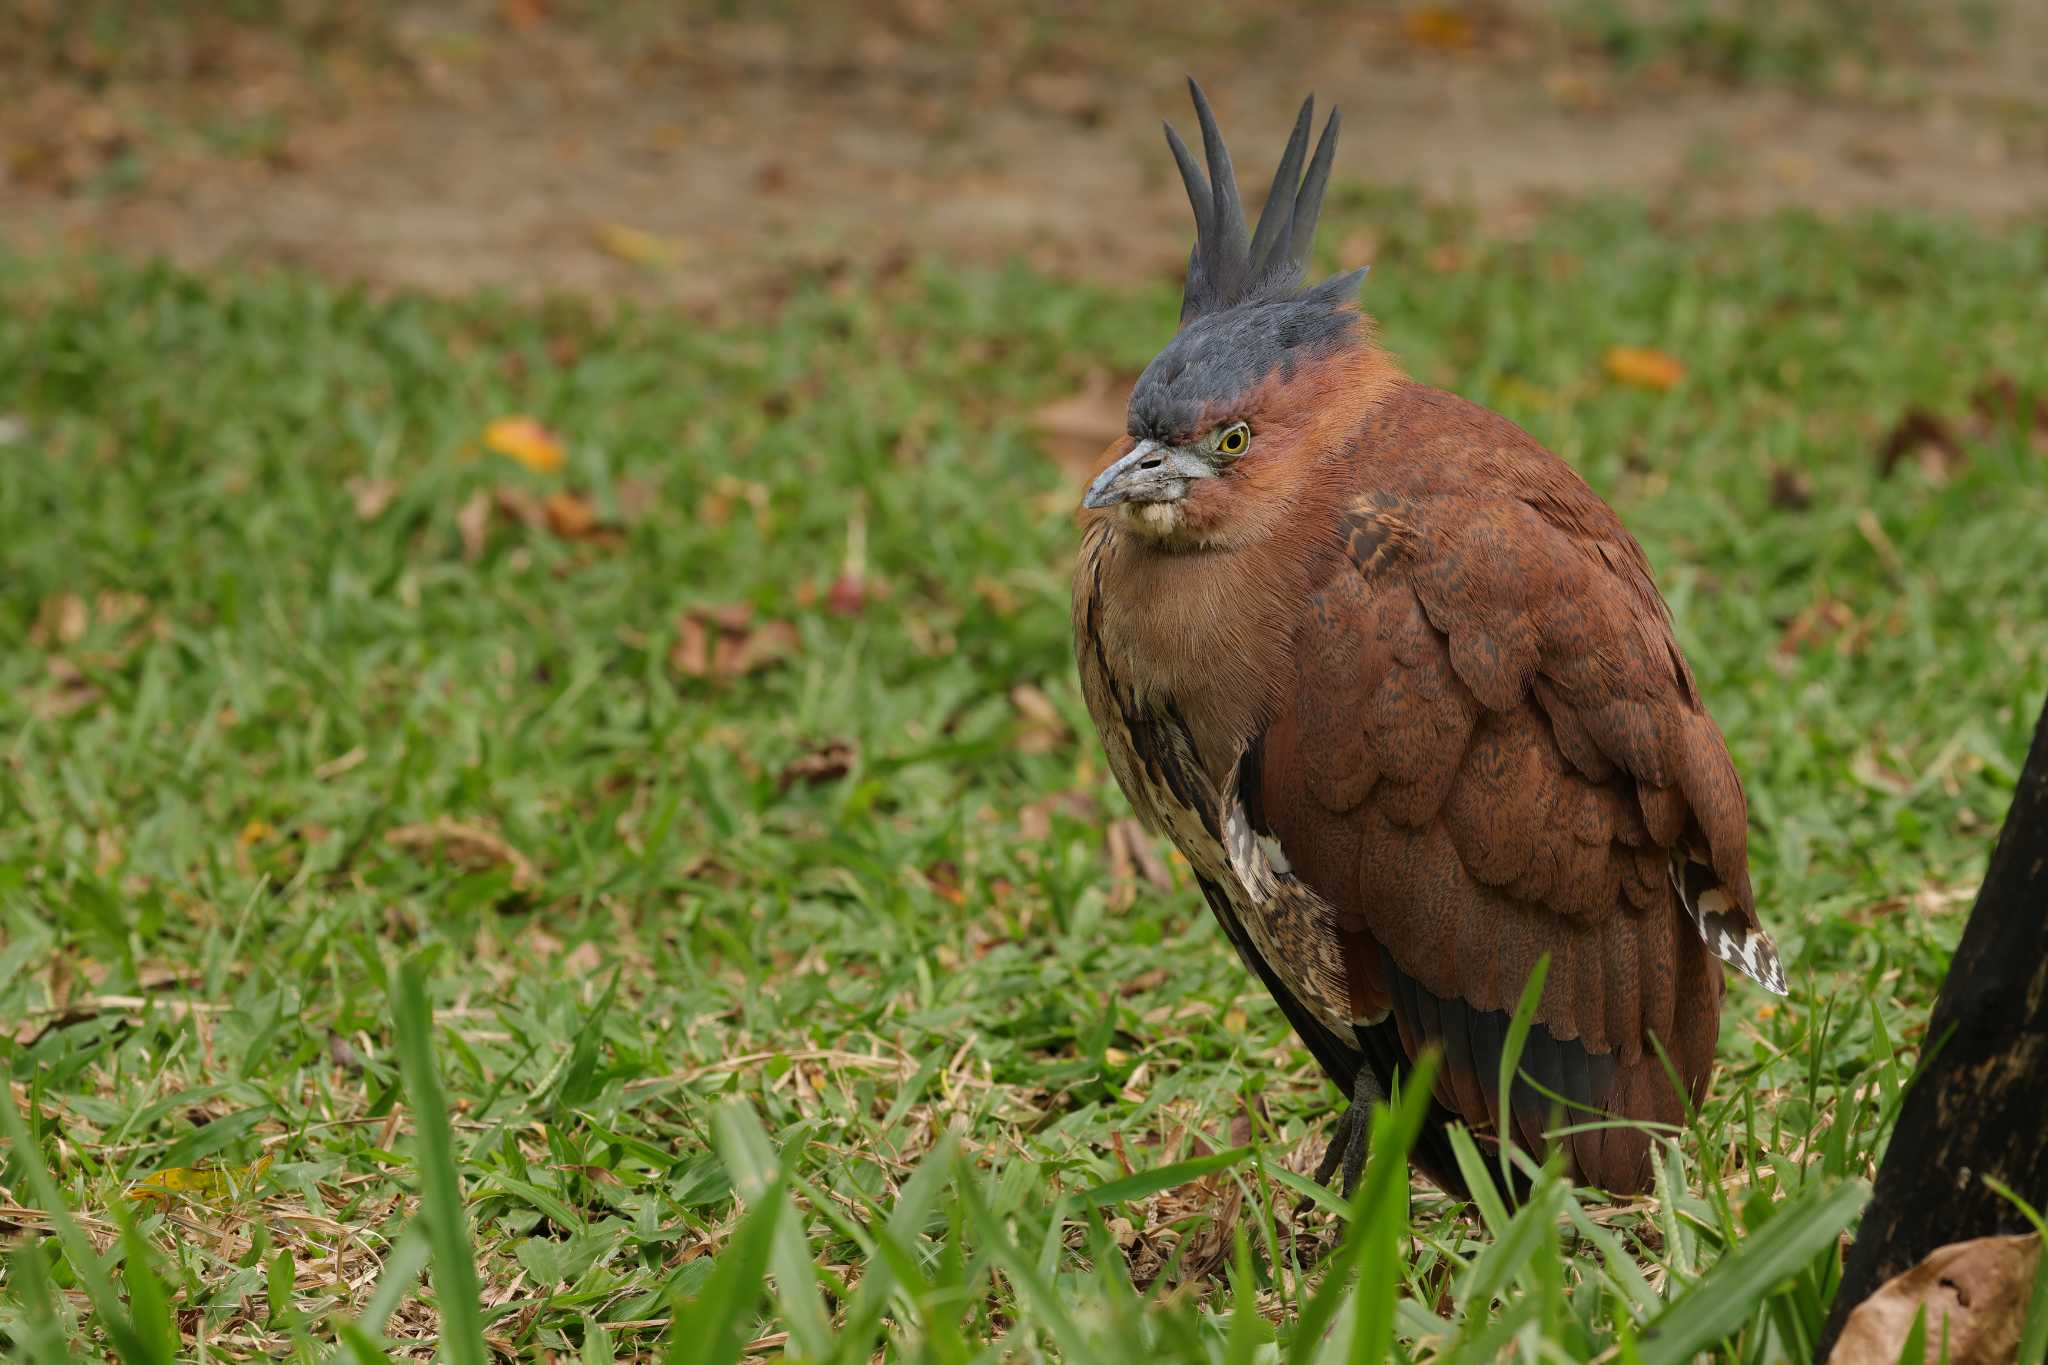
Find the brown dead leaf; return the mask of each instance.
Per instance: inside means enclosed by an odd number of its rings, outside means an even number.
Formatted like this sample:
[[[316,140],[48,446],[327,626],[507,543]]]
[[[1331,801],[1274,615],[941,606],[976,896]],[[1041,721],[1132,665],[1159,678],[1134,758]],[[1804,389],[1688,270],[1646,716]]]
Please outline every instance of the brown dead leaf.
[[[477,490],[457,511],[455,520],[462,546],[463,560],[473,563],[480,559],[487,543],[492,507],[492,496],[484,490]]]
[[[1052,814],[1058,810],[1085,824],[1094,824],[1100,817],[1100,812],[1094,801],[1084,793],[1069,790],[1057,793],[1027,805],[1018,811],[1019,838],[1028,843],[1041,843],[1050,838],[1052,830]]]
[[[2023,428],[2033,449],[2048,458],[2048,393],[2037,394],[2030,402],[2010,376],[1995,373],[1972,394],[1971,404],[1978,421],[1988,435],[2002,424],[2010,423]]]
[[[801,649],[801,636],[794,624],[779,620],[754,622],[750,605],[743,603],[691,608],[677,617],[677,637],[668,654],[672,670],[685,677],[727,680],[750,674],[789,658]]]
[[[580,539],[589,537],[600,528],[595,507],[581,495],[567,491],[556,491],[548,495],[543,505],[544,520],[554,533],[566,539]]]
[[[852,741],[830,740],[814,747],[784,766],[777,778],[778,793],[786,792],[795,785],[815,786],[843,777],[851,771],[858,755],[858,748]]]
[[[1556,68],[1546,73],[1543,82],[1545,93],[1557,106],[1578,112],[1594,112],[1607,108],[1612,102],[1612,95],[1604,79],[1599,75],[1576,68]]]
[[[615,482],[613,490],[614,501],[623,522],[630,526],[644,521],[661,503],[661,487],[657,481],[621,475]]]
[[[957,864],[949,860],[939,860],[920,870],[919,875],[933,893],[956,907],[964,904],[966,896],[961,884],[961,871]]]
[[[351,494],[355,514],[362,523],[374,522],[390,506],[401,487],[396,481],[386,479],[356,478],[349,481],[347,487]]]
[[[1159,890],[1171,889],[1173,879],[1143,827],[1135,818],[1124,817],[1111,822],[1105,831],[1105,842],[1111,870],[1110,904],[1117,909],[1127,909],[1135,900],[1140,875],[1146,883]]]
[[[499,21],[512,31],[524,33],[536,28],[549,17],[551,7],[550,0],[498,0],[497,10]]]
[[[1811,507],[1814,499],[1812,479],[1802,471],[1782,465],[1772,467],[1770,478],[1770,503],[1781,510],[1802,511]]]
[[[506,520],[529,530],[539,530],[547,525],[547,514],[543,501],[518,486],[502,485],[492,490],[491,501],[497,513]]]
[[[30,697],[30,709],[40,718],[48,720],[66,717],[92,706],[101,699],[102,691],[87,678],[77,664],[62,656],[52,655],[46,660],[46,670],[50,679],[48,687]]]
[[[1234,1171],[1224,1170],[1123,1205],[1130,1215],[1114,1219],[1105,1224],[1126,1258],[1134,1283],[1148,1286],[1165,1275],[1172,1284],[1200,1283],[1224,1267],[1233,1244],[1234,1230],[1243,1212],[1243,1187]],[[1201,1157],[1249,1142],[1254,1128],[1249,1115],[1234,1116],[1222,1133],[1200,1131],[1191,1124],[1155,1138],[1163,1152],[1141,1156],[1140,1164],[1155,1165],[1180,1153]],[[1119,1133],[1112,1133],[1112,1151],[1126,1174],[1134,1167]],[[1076,1223],[1066,1234],[1069,1246],[1084,1247],[1088,1231]],[[1142,1064],[1132,1075],[1134,1085],[1146,1070]]]
[[[1949,1365],[2002,1365],[2015,1359],[2043,1242],[2038,1232],[2025,1235],[1985,1237],[1941,1246],[1912,1268],[1890,1280],[1853,1310],[1829,1358],[1830,1365],[1898,1361],[1916,1316],[1924,1309],[1926,1361],[1933,1362],[1940,1343],[1945,1343]]]
[[[1164,891],[1173,889],[1173,878],[1167,865],[1160,855],[1152,838],[1135,818],[1127,818],[1121,822],[1127,826],[1127,837],[1137,870],[1146,883],[1156,889]]]
[[[1124,434],[1127,405],[1132,379],[1114,377],[1100,370],[1091,372],[1077,392],[1038,408],[1032,416],[1032,424],[1047,452],[1069,477],[1078,482],[1092,476],[1101,466],[1106,449]]]
[[[1955,428],[1948,420],[1923,408],[1911,407],[1899,418],[1878,450],[1879,473],[1884,476],[1890,476],[1908,457],[1934,486],[1946,484],[1967,459]]]
[[[1022,77],[1016,88],[1025,102],[1044,112],[1092,125],[1102,119],[1108,103],[1104,92],[1095,81],[1077,71],[1037,71]]]
[[[1058,710],[1043,692],[1031,684],[1020,684],[1012,688],[1011,699],[1019,717],[1015,745],[1019,752],[1029,754],[1049,752],[1066,744],[1072,736]]]
[[[834,578],[825,595],[826,610],[835,616],[852,617],[862,614],[868,597],[868,590],[865,578],[861,575],[850,572],[843,572]]]
[[[1628,385],[1658,391],[1667,391],[1676,386],[1686,373],[1684,363],[1666,352],[1652,347],[1610,346],[1603,357],[1603,368],[1611,380]]]
[[[531,416],[512,415],[495,419],[486,425],[482,438],[485,449],[511,459],[538,474],[551,474],[559,471],[567,459],[562,441]]]
[[[483,828],[446,818],[430,822],[400,826],[387,831],[385,839],[390,846],[419,858],[437,857],[471,870],[485,870],[495,866],[510,869],[514,889],[525,889],[536,882],[535,870],[529,859],[496,834]]]
[[[997,616],[1006,618],[1015,614],[1019,605],[1015,594],[1006,582],[987,577],[976,578],[972,586],[973,593]]]
[[[1868,624],[1860,620],[1848,605],[1823,593],[1818,599],[1804,608],[1785,624],[1776,648],[1781,656],[1791,657],[1823,646],[1832,645],[1836,653],[1844,657],[1854,654],[1867,642],[1870,632]]]
[[[31,644],[42,649],[73,644],[83,636],[90,623],[90,612],[84,598],[78,594],[66,592],[53,595],[43,600],[29,635]]]

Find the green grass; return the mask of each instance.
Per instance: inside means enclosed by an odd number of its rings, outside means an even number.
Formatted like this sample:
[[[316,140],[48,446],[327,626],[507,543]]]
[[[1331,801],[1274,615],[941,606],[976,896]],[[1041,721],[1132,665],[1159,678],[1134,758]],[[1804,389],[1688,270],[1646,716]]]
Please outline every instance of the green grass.
[[[1104,829],[1122,811],[1079,704],[1065,637],[1073,484],[1037,447],[1029,415],[1097,370],[1129,373],[1163,339],[1174,305],[1163,288],[1117,296],[1018,273],[803,280],[771,318],[711,325],[663,314],[364,296],[288,274],[195,278],[156,268],[0,263],[0,1062],[11,1083],[0,1231],[11,1246],[0,1329],[13,1354],[234,1359],[506,1354],[554,1358],[1265,1361],[1438,1358],[1801,1358],[1832,1291],[1836,1233],[1857,1207],[2048,681],[2048,460],[2009,424],[1969,436],[1952,478],[1876,473],[1875,446],[1909,404],[1959,416],[1990,373],[2047,392],[2048,232],[1898,222],[1662,227],[1623,207],[1561,207],[1524,243],[1488,242],[1404,199],[1351,196],[1326,239],[1370,222],[1384,245],[1365,296],[1412,372],[1503,407],[1583,470],[1643,538],[1750,793],[1759,895],[1795,978],[1787,1003],[1732,986],[1711,1102],[1665,1159],[1658,1198],[1606,1208],[1543,1176],[1524,1209],[1460,1208],[1399,1178],[1395,1114],[1352,1210],[1361,1234],[1306,1272],[1292,1258],[1347,1215],[1336,1199],[1291,1218],[1332,1094],[1219,937],[1177,862],[1170,889],[1114,876]],[[689,677],[685,612],[734,602],[794,629],[779,660],[734,679]],[[495,490],[585,490],[614,535],[573,540],[490,507]],[[547,476],[478,450],[487,421],[531,412],[564,437],[567,468]],[[1609,344],[1661,346],[1689,367],[1668,394],[1615,386],[1601,371]],[[1778,471],[1810,480],[1810,506],[1773,503]],[[498,838],[433,842],[443,820]]]

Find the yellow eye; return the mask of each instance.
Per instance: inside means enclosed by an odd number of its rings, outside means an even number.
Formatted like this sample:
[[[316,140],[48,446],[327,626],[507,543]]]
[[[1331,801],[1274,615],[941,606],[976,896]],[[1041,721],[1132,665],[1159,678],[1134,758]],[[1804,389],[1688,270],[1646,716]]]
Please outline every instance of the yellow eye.
[[[1216,449],[1221,454],[1234,457],[1243,454],[1248,448],[1251,438],[1250,428],[1244,422],[1238,422],[1223,431],[1217,441]]]

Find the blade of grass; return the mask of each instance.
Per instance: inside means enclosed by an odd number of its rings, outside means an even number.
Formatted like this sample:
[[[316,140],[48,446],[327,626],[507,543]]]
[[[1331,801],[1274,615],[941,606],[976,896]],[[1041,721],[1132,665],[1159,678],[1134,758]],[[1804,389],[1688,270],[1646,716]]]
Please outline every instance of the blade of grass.
[[[734,1235],[718,1255],[712,1273],[697,1296],[675,1306],[666,1357],[670,1365],[735,1365],[744,1351],[754,1314],[765,1288],[765,1278],[783,1205],[779,1171],[768,1183],[759,1202],[748,1210]]]
[[[1083,1206],[1093,1208],[1124,1201],[1139,1199],[1192,1182],[1209,1174],[1241,1164],[1250,1157],[1253,1150],[1249,1145],[1184,1160],[1110,1181],[1082,1193],[1080,1199]]]
[[[1387,1236],[1396,1217],[1406,1229],[1405,1201],[1408,1154],[1420,1132],[1439,1059],[1431,1050],[1403,1078],[1392,1109],[1382,1106],[1375,1109],[1368,1166],[1351,1203],[1352,1214],[1343,1244],[1319,1288],[1300,1313],[1285,1357],[1290,1365],[1304,1365],[1314,1357],[1352,1288],[1352,1281],[1374,1236]],[[1387,1295],[1386,1311],[1390,1321],[1395,1282],[1366,1287],[1366,1292]],[[1373,1343],[1355,1334],[1350,1345],[1352,1358]],[[1371,1323],[1357,1325],[1355,1333],[1365,1332]]]
[[[1512,1129],[1511,1114],[1512,1086],[1541,997],[1551,958],[1547,952],[1539,956],[1525,984],[1506,1035],[1496,1077],[1500,1128],[1504,1133]],[[1513,1182],[1510,1158],[1511,1145],[1504,1140],[1497,1149],[1503,1188],[1512,1190]]]
[[[441,1315],[441,1346],[454,1365],[487,1365],[489,1354],[484,1338],[476,1264],[455,1156],[452,1130],[432,1048],[432,1024],[423,961],[415,954],[401,965],[393,1005],[396,1036],[406,1097],[413,1112],[416,1156],[421,1193],[420,1218],[424,1220],[432,1253],[431,1272]]]
[[[790,1206],[778,1220],[772,1255],[778,1299],[794,1343],[804,1357],[824,1359],[832,1352],[832,1331],[818,1292],[816,1272],[789,1189],[781,1177],[779,1159],[753,1110],[743,1105],[725,1105],[713,1117],[714,1144],[740,1195],[751,1206],[771,1196]]]
[[[1742,1242],[1660,1315],[1645,1326],[1637,1342],[1643,1365],[1681,1365],[1698,1352],[1735,1333],[1780,1284],[1796,1275],[1809,1259],[1832,1248],[1834,1240],[1869,1197],[1868,1185],[1850,1181],[1825,1189],[1816,1182],[1787,1201],[1756,1234]]]
[[[174,1354],[159,1354],[160,1341],[153,1341],[139,1333],[116,1293],[97,1254],[65,1204],[20,1113],[10,1098],[0,1105],[0,1135],[5,1137],[26,1179],[33,1199],[51,1218],[66,1255],[88,1295],[101,1326],[124,1365],[168,1365]]]
[[[70,1365],[74,1358],[58,1313],[58,1293],[43,1262],[40,1246],[34,1240],[22,1243],[8,1260],[10,1297],[22,1307],[21,1328],[13,1344],[32,1365]]]

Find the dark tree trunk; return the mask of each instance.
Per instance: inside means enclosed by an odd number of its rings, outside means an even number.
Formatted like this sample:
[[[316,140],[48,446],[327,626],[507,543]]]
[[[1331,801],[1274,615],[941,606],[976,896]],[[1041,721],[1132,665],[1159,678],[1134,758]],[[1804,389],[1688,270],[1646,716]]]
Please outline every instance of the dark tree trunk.
[[[2048,706],[2044,708],[1989,868],[1934,1008],[1925,1041],[1931,1051],[1908,1093],[1827,1325],[1819,1357],[1824,1360],[1852,1309],[1885,1282],[1944,1244],[1989,1235],[2028,1232],[2032,1225],[1983,1180],[1992,1175],[2039,1209],[2048,1206]]]

